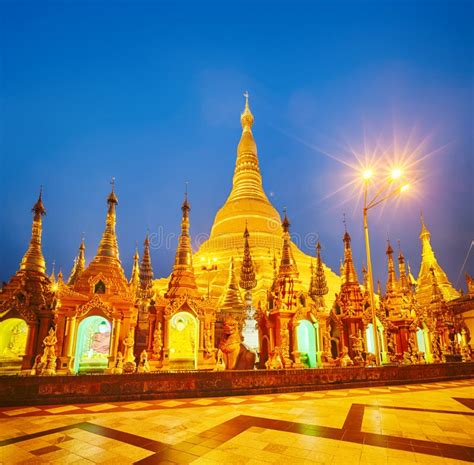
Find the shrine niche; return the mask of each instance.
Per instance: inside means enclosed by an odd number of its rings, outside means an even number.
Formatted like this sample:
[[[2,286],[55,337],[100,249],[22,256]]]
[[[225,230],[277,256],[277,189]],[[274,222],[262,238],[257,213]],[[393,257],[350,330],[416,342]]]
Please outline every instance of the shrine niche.
[[[317,366],[317,355],[318,349],[317,345],[316,330],[315,326],[308,320],[299,320],[297,327],[297,347],[298,351],[302,355],[302,359],[304,358],[306,366],[312,368]]]
[[[103,317],[95,315],[84,318],[78,326],[74,362],[74,372],[79,373],[104,372],[108,366],[108,358],[110,353],[111,331],[111,325],[109,321]]]
[[[20,369],[22,360],[26,352],[26,347],[28,335],[28,325],[23,319],[17,318],[10,318],[0,322],[0,366],[3,372],[16,371]]]
[[[190,313],[186,312],[177,312],[169,321],[169,325],[168,329],[169,335],[169,367],[172,369],[195,369],[197,365],[197,361],[199,340],[199,320]]]

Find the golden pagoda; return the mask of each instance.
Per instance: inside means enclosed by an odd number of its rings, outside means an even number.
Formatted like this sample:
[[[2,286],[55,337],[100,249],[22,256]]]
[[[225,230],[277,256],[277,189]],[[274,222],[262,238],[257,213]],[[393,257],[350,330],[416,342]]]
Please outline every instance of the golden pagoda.
[[[256,145],[252,130],[254,119],[249,106],[248,94],[245,94],[245,107],[241,117],[242,134],[237,149],[237,156],[231,191],[225,203],[217,213],[212,227],[209,239],[203,243],[195,255],[196,263],[205,262],[210,258],[215,259],[219,270],[211,273],[195,268],[198,286],[204,291],[207,287],[210,278],[211,297],[219,298],[225,290],[228,277],[228,264],[231,257],[243,257],[246,238],[241,235],[247,226],[251,234],[248,239],[256,274],[257,285],[252,293],[254,307],[259,300],[266,300],[266,290],[271,286],[273,279],[272,258],[275,252],[280,256],[282,248],[280,215],[270,202],[262,187],[262,176],[260,171]],[[291,242],[292,253],[300,271],[302,281],[309,282],[311,257],[303,253],[295,244]],[[338,276],[328,268],[324,266],[329,291],[326,304],[331,305],[340,284]]]
[[[42,342],[53,322],[53,312],[57,303],[54,296],[52,283],[46,273],[46,265],[42,250],[42,219],[46,212],[42,199],[42,188],[38,198],[32,209],[33,218],[31,238],[26,252],[22,259],[18,270],[0,291],[0,322],[2,326],[2,336],[0,340],[0,367],[2,372],[29,370],[37,353],[42,350]]]
[[[421,215],[421,229],[420,238],[422,245],[422,258],[417,281],[416,296],[418,303],[421,307],[426,308],[430,305],[432,293],[432,283],[433,281],[431,269],[433,269],[433,273],[443,297],[446,302],[458,298],[460,294],[452,285],[444,271],[438,263],[430,242],[430,233],[425,225],[423,215]]]

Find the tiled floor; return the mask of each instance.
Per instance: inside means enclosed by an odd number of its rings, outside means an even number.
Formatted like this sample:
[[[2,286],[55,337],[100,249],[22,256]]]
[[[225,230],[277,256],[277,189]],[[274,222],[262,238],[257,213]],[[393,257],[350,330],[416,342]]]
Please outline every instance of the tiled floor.
[[[474,459],[474,380],[428,384],[238,397],[129,402],[100,404],[6,408],[0,411],[0,464],[33,464],[40,463],[63,464],[183,464],[192,463],[197,465],[238,464],[359,464],[395,465],[428,463],[432,465],[472,463]]]

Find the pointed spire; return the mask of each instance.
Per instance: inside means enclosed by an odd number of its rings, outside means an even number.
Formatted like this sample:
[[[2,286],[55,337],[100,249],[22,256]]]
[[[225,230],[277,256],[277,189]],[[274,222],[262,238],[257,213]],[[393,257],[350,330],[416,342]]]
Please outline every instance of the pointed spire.
[[[244,235],[244,251],[243,258],[241,266],[240,279],[239,284],[242,289],[249,291],[255,288],[257,283],[256,278],[253,262],[251,255],[249,243],[249,232],[246,224]]]
[[[298,277],[299,274],[297,268],[296,262],[293,256],[293,253],[291,247],[291,239],[289,231],[290,229],[290,224],[285,208],[284,211],[284,218],[282,223],[283,237],[282,255],[281,257],[279,271],[279,276],[285,275],[286,276],[293,276]]]
[[[431,245],[430,238],[431,236],[425,224],[423,214],[421,216],[421,228],[420,239],[422,243],[422,256],[419,275],[418,274],[416,295],[418,302],[422,307],[428,306],[430,302],[431,288],[431,269],[433,269],[437,283],[442,293],[445,300],[448,301],[456,298],[460,295],[458,291],[454,289],[446,274],[439,264]]]
[[[398,256],[399,270],[399,275],[400,291],[405,294],[409,292],[410,291],[410,287],[406,271],[405,261],[404,256],[401,249],[400,242],[399,240],[398,242],[398,246],[399,252]]]
[[[97,261],[119,261],[119,253],[115,228],[116,224],[116,206],[119,202],[115,193],[115,178],[112,178],[111,185],[112,183],[112,189],[107,199],[108,207],[106,222],[106,226],[103,234],[94,260]]]
[[[242,135],[237,150],[237,159],[234,173],[232,190],[227,202],[245,198],[249,198],[262,200],[269,204],[269,202],[263,190],[256,145],[252,132],[252,127],[254,122],[254,118],[249,106],[248,93],[245,93],[245,108],[241,115]]]
[[[186,191],[184,200],[181,208],[182,212],[181,228],[181,232],[175,256],[175,260],[167,291],[164,297],[173,298],[186,293],[196,298],[200,298],[196,283],[192,260],[192,251],[189,230],[189,218],[190,206],[188,200],[188,196]]]
[[[73,286],[85,268],[85,240],[83,236],[81,242],[79,249],[78,255],[75,259],[73,268],[70,276],[68,280],[68,285]]]
[[[142,260],[140,264],[139,272],[140,284],[141,291],[144,298],[150,298],[152,294],[153,282],[153,272],[150,253],[150,248],[149,233],[147,232],[144,242],[144,246]]]
[[[140,286],[139,269],[139,259],[138,246],[137,244],[133,259],[134,260],[132,270],[131,277],[129,283],[134,295],[136,295],[138,291]]]
[[[393,250],[390,243],[390,240],[387,240],[387,249],[386,251],[387,259],[388,277],[386,285],[386,293],[391,294],[395,292],[397,287],[397,281],[394,264],[393,257]]]
[[[421,240],[425,239],[425,238],[429,240],[430,238],[430,233],[426,227],[424,220],[423,210],[422,212],[421,210],[420,215],[421,227],[420,238]]]
[[[55,260],[53,260],[52,267],[52,271],[49,277],[50,281],[53,283],[57,282],[56,281],[55,270]]]
[[[22,259],[20,266],[20,270],[38,272],[44,274],[46,270],[46,267],[41,245],[42,237],[42,218],[46,213],[42,199],[42,186],[41,186],[38,199],[32,209],[33,215],[32,233],[28,249]]]
[[[319,240],[316,247],[316,266],[315,270],[311,261],[312,271],[312,275],[309,294],[312,299],[317,302],[320,307],[324,307],[324,296],[328,293],[329,289],[328,288],[324,270],[320,252],[321,247]]]
[[[244,306],[235,274],[234,262],[234,258],[232,256],[229,265],[229,276],[227,284],[225,293],[222,300],[222,304],[220,308],[225,310],[226,309],[233,311],[239,310],[243,311]]]
[[[380,280],[378,278],[377,283],[377,293],[379,297],[382,297],[382,293]]]
[[[358,278],[355,269],[352,256],[351,243],[351,238],[347,230],[346,225],[344,220],[345,229],[345,233],[343,237],[344,247],[344,262],[341,277],[343,276],[343,280],[344,284],[358,284]]]

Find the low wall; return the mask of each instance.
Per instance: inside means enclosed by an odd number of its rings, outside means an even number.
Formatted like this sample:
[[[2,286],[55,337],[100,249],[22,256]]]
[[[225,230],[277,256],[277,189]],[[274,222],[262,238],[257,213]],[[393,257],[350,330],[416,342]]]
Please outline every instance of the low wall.
[[[195,397],[204,397],[303,391],[426,382],[454,379],[474,378],[474,362],[401,366],[389,366],[369,368],[357,367],[348,368],[240,371],[209,372],[199,371],[173,372],[160,372],[147,374],[111,375],[52,376],[48,377],[16,376],[0,376],[0,406],[78,403]]]

